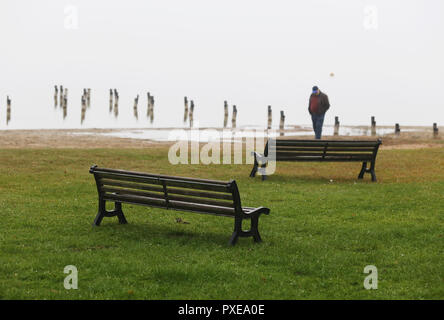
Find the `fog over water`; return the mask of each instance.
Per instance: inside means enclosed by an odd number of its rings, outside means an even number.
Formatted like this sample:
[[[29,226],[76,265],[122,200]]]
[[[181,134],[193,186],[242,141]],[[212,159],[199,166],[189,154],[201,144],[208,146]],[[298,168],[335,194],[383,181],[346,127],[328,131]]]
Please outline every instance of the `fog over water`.
[[[371,116],[375,116],[378,125],[430,125],[434,122],[444,123],[444,100],[441,96],[444,73],[444,2],[439,0],[347,0],[337,1],[319,0],[300,2],[293,1],[231,0],[220,1],[198,0],[126,1],[106,0],[53,0],[25,1],[1,0],[0,8],[0,129],[75,128],[146,128],[183,126],[184,95],[195,102],[194,120],[202,127],[219,127],[223,126],[224,100],[228,101],[230,108],[230,123],[233,104],[238,108],[237,125],[267,126],[267,105],[273,106],[273,126],[279,125],[279,111],[284,110],[286,125],[306,125],[310,123],[307,106],[312,85],[317,85],[329,95],[331,106],[324,123],[333,125],[335,116],[339,116],[341,125],[369,125]],[[68,115],[64,120],[62,110],[54,108],[54,85],[68,87]],[[109,88],[119,90],[119,118],[109,113]],[[86,112],[85,121],[81,124],[81,96],[84,88],[91,88],[91,107]],[[147,117],[147,91],[155,96],[154,121],[151,125]],[[138,121],[133,117],[133,105],[136,94],[140,94]],[[11,121],[6,125],[6,96],[11,98]]]

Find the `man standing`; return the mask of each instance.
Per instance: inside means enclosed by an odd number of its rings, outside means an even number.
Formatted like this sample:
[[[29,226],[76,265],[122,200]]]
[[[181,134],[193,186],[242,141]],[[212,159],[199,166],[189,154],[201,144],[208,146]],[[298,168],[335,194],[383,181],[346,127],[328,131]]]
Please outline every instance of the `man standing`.
[[[328,110],[330,106],[328,96],[320,91],[318,87],[314,86],[312,89],[312,93],[309,100],[309,105],[308,110],[312,118],[313,128],[315,135],[315,139],[321,139],[322,131],[323,124],[326,111]]]

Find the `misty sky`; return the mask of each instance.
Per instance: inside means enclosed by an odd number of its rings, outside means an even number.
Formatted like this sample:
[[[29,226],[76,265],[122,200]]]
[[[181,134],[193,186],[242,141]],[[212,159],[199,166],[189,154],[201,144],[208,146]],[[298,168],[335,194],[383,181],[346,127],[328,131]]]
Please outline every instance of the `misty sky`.
[[[287,124],[310,124],[307,106],[312,85],[317,85],[329,95],[331,106],[324,123],[332,125],[335,116],[339,116],[341,123],[350,125],[369,124],[372,114],[380,125],[430,125],[434,122],[444,123],[444,100],[441,93],[444,73],[444,2],[440,0],[339,0],[291,1],[227,0],[221,1],[199,0],[150,1],[82,0],[1,0],[0,8],[0,130],[5,128],[6,94],[13,99],[13,115],[12,128],[65,126],[70,127],[80,126],[80,99],[83,88],[92,88],[92,106],[84,126],[97,127],[118,125],[108,113],[109,88],[117,88],[120,93],[120,125],[150,126],[142,115],[137,123],[132,118],[133,98],[140,93],[140,114],[146,113],[146,91],[151,92],[156,98],[154,126],[174,126],[183,124],[183,96],[195,101],[195,118],[203,126],[221,126],[223,122],[223,101],[227,100],[229,104],[238,106],[238,125],[266,125],[267,105],[273,106],[273,124],[278,125],[279,111],[284,109]],[[69,88],[69,119],[63,124],[53,108],[53,86],[61,84]]]

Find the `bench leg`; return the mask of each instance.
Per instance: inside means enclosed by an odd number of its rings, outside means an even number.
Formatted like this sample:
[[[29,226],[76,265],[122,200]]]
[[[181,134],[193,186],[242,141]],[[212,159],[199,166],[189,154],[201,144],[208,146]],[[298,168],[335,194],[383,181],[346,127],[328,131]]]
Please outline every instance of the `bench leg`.
[[[238,239],[242,232],[242,218],[237,216],[235,218],[234,230],[230,239],[229,244],[233,246],[236,244]]]
[[[106,208],[106,201],[104,200],[99,200],[99,207],[98,212],[95,219],[93,223],[93,226],[99,226],[101,222],[104,217],[112,217],[117,216],[120,224],[127,224],[127,221],[124,215],[122,210],[121,203],[119,202],[115,202],[115,207],[113,211],[107,211]]]
[[[265,163],[261,165],[261,170],[260,168],[262,176],[262,181],[265,181],[267,177],[266,174],[266,163]]]
[[[375,162],[372,162],[371,165],[369,172],[370,172],[372,179],[373,182],[376,182],[377,178],[376,180],[375,167]]]
[[[251,232],[255,242],[262,242],[262,240],[259,233],[258,229],[259,215],[257,215],[251,218]]]
[[[367,167],[367,162],[363,162],[361,170],[358,176],[358,179],[363,179],[364,174],[366,173],[370,173],[372,178],[373,183],[374,182],[376,181],[375,166],[375,162],[372,162],[369,169]]]
[[[253,178],[254,178],[257,172],[258,168],[258,164],[255,160],[253,168],[250,174],[250,177]]]
[[[248,231],[243,231],[242,228],[242,218],[235,217],[235,225],[234,230],[230,239],[229,244],[233,246],[237,243],[239,237],[253,237],[254,242],[258,243],[262,241],[258,229],[259,215],[256,215],[251,217],[251,229]]]
[[[363,179],[364,173],[365,173],[367,169],[366,170],[367,166],[367,162],[363,162],[361,170],[358,176],[358,179]]]
[[[127,224],[127,221],[123,213],[122,208],[122,204],[119,202],[115,202],[115,209],[114,211],[117,215],[119,222],[119,224]]]

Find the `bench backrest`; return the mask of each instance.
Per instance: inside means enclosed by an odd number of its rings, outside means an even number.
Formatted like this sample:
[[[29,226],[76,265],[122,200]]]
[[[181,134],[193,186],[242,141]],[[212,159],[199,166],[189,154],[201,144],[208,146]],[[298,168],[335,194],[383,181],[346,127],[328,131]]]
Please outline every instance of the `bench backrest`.
[[[264,156],[272,155],[274,151],[276,161],[371,161],[375,159],[381,140],[372,141],[368,140],[360,141],[342,140],[280,140],[268,140],[265,149]]]
[[[100,168],[93,165],[90,169],[90,173],[94,174],[99,195],[102,200],[109,201],[144,205],[169,209],[198,212],[218,215],[233,216],[242,212],[239,193],[237,185],[234,180],[228,182],[153,174],[104,168]]]

